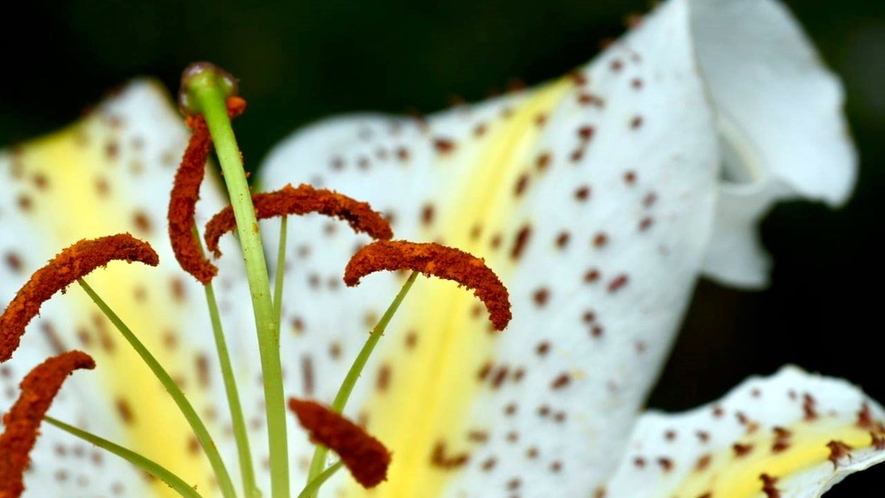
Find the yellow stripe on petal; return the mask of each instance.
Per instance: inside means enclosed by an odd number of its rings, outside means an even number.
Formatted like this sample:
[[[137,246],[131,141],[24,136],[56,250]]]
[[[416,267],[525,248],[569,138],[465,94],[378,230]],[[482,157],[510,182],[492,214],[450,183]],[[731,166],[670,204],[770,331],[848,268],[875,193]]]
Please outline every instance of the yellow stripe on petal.
[[[870,448],[872,440],[870,433],[861,429],[854,424],[847,424],[844,420],[824,419],[809,423],[801,423],[785,428],[791,436],[781,439],[787,448],[777,451],[773,450],[778,440],[773,431],[766,430],[754,437],[749,437],[736,442],[737,446],[709,455],[709,463],[703,469],[692,472],[686,480],[677,487],[679,496],[694,497],[709,493],[716,498],[756,498],[763,487],[760,476],[764,474],[784,480],[795,474],[823,465],[835,468],[835,463],[828,460],[833,452],[827,445],[832,441],[838,441],[855,449]],[[844,462],[848,458],[838,458]],[[743,455],[737,454],[745,451]]]
[[[194,346],[211,340],[201,288],[178,268],[169,248],[164,217],[172,178],[188,134],[162,91],[152,85],[136,84],[73,127],[15,149],[13,162],[25,178],[40,179],[23,190],[30,229],[41,242],[39,254],[29,254],[29,266],[77,240],[125,232],[150,242],[161,256],[161,266],[157,269],[114,263],[85,278],[175,378],[201,414],[210,406],[206,388],[209,365],[204,351]],[[154,376],[84,293],[75,288],[54,300],[60,302],[41,318],[52,326],[51,340],[58,349],[82,348],[94,357],[98,366],[92,378],[101,380],[89,402],[88,412],[111,411],[113,427],[88,427],[162,464],[202,491],[212,490],[209,467],[186,421]],[[178,495],[157,481],[152,486],[155,495],[170,498]],[[76,425],[82,423],[59,413],[57,417]],[[32,325],[31,335],[40,327]]]
[[[469,427],[471,406],[481,391],[476,375],[486,363],[493,360],[495,337],[481,304],[472,294],[449,282],[422,280],[415,285],[397,322],[416,336],[413,349],[390,348],[391,353],[381,360],[389,386],[377,390],[366,406],[370,430],[394,452],[388,482],[368,494],[381,497],[440,496],[456,470],[464,465],[475,443],[464,436],[477,428]],[[503,278],[514,270],[515,264],[509,250],[493,253],[490,249],[492,237],[505,235],[508,248],[513,242],[509,217],[517,201],[512,188],[521,174],[531,167],[530,158],[543,129],[537,125],[537,118],[550,112],[570,89],[570,82],[562,80],[535,91],[506,118],[492,123],[475,151],[469,145],[457,144],[463,149],[438,162],[435,167],[444,169],[450,161],[459,161],[458,167],[473,175],[460,181],[461,190],[453,193],[440,213],[441,239],[446,244],[486,258],[486,263]],[[478,222],[483,233],[479,238],[471,235]],[[362,492],[356,485],[349,493],[360,496]]]

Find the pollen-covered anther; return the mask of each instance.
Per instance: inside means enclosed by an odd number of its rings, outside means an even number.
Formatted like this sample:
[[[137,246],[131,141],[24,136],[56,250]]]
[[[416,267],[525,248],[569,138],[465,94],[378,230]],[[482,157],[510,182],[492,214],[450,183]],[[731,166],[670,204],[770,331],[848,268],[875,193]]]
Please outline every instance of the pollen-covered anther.
[[[198,240],[194,234],[196,203],[199,198],[199,190],[205,174],[205,164],[212,147],[212,142],[208,127],[202,115],[187,116],[187,124],[192,130],[192,135],[175,176],[168,209],[169,234],[172,248],[176,258],[182,268],[203,284],[208,284],[217,273],[217,268],[203,256]],[[245,111],[245,101],[238,97],[228,97],[227,102],[228,113],[232,119]]]
[[[63,290],[98,267],[102,267],[115,260],[131,262],[137,261],[155,267],[159,262],[159,257],[149,244],[133,237],[127,233],[80,241],[65,249],[32,275],[28,282],[21,288],[0,317],[0,362],[8,361],[17,348],[27,325],[39,312],[41,306],[57,292]]]
[[[315,213],[338,218],[347,222],[355,232],[362,232],[376,239],[389,240],[393,235],[389,222],[379,213],[375,211],[367,204],[327,189],[316,189],[309,185],[303,184],[296,188],[288,185],[277,191],[252,195],[252,199],[255,206],[256,216],[259,220],[279,216]],[[236,223],[231,206],[227,206],[213,217],[207,224],[204,237],[208,248],[217,257],[221,256],[218,244],[220,237],[235,228]]]
[[[495,273],[481,259],[459,250],[434,243],[415,243],[404,241],[376,241],[363,247],[351,258],[345,269],[344,282],[349,286],[356,286],[362,277],[378,271],[411,270],[453,281],[469,289],[484,303],[490,315],[490,319],[496,330],[504,330],[512,317],[508,291]]]
[[[30,464],[29,454],[36,442],[39,427],[54,398],[59,391],[65,379],[76,369],[93,369],[96,362],[88,355],[79,351],[71,351],[48,359],[33,369],[20,384],[21,394],[11,410],[3,416],[5,431],[0,437],[0,498],[19,498],[24,490],[23,473]]]
[[[391,461],[391,454],[383,444],[360,427],[337,413],[315,402],[290,397],[288,406],[297,416],[301,425],[310,433],[311,440],[327,447],[336,452],[359,484],[366,488],[371,488],[386,480],[387,470]]]

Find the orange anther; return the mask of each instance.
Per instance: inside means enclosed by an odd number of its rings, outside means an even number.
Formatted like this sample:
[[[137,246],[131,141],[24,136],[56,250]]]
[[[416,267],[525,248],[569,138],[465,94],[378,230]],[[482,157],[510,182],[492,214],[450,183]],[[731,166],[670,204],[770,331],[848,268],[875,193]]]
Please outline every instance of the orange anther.
[[[388,221],[379,213],[375,211],[365,202],[360,202],[336,192],[324,189],[314,189],[311,185],[303,184],[296,188],[288,185],[277,191],[252,195],[252,200],[256,210],[256,216],[259,220],[283,215],[317,213],[332,217],[336,217],[348,222],[354,231],[363,232],[376,239],[390,239],[393,235]],[[217,244],[220,237],[235,228],[236,223],[231,206],[227,206],[213,217],[207,224],[204,237],[208,248],[217,257],[222,256]]]
[[[415,243],[403,241],[375,241],[363,247],[350,259],[345,270],[344,281],[348,286],[356,286],[362,277],[371,273],[383,270],[400,270],[407,269],[454,281],[465,287],[474,291],[474,295],[483,301],[490,315],[490,319],[496,330],[503,330],[512,317],[508,291],[494,272],[486,266],[483,260],[460,250],[433,243]]]
[[[391,454],[383,444],[364,430],[341,415],[315,402],[290,398],[289,407],[297,416],[301,425],[309,432],[312,440],[329,448],[336,452],[354,477],[363,487],[368,488],[376,486],[386,479],[387,472],[391,459]]]
[[[0,317],[0,362],[10,359],[13,352],[17,349],[26,326],[39,312],[41,305],[56,293],[97,268],[102,267],[115,260],[131,262],[137,261],[155,267],[159,261],[157,253],[146,243],[127,234],[119,234],[95,239],[82,240],[65,249],[32,275],[28,282],[21,288]]]
[[[209,283],[217,273],[217,268],[203,257],[199,244],[193,233],[196,205],[199,195],[199,190],[205,174],[205,164],[212,147],[211,137],[205,120],[201,115],[187,116],[187,124],[192,130],[192,134],[175,177],[168,210],[169,232],[171,245],[176,258],[183,269],[205,285]],[[228,97],[226,103],[231,119],[245,111],[245,101],[238,97]]]
[[[5,431],[0,437],[0,498],[19,498],[24,490],[23,473],[30,464],[29,454],[36,442],[39,427],[54,398],[59,391],[65,379],[76,369],[93,369],[96,362],[88,355],[79,351],[71,351],[48,359],[33,369],[20,384],[21,390],[20,396],[10,411],[3,416]]]

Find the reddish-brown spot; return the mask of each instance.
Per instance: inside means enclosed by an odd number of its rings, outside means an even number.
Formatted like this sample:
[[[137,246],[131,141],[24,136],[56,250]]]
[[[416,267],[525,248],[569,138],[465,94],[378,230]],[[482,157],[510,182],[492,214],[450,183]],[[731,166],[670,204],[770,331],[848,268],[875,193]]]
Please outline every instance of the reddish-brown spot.
[[[616,292],[626,286],[629,280],[629,276],[622,274],[617,276],[609,282],[608,291],[612,293]]]
[[[383,444],[357,425],[329,409],[315,402],[289,398],[289,407],[297,416],[301,425],[310,433],[311,440],[327,447],[336,452],[354,477],[363,487],[368,488],[376,486],[386,479],[388,467],[391,461],[391,454]]]
[[[546,305],[549,299],[550,295],[549,289],[542,288],[535,291],[533,295],[533,300],[537,306],[542,307]]]
[[[857,419],[856,424],[859,428],[867,430],[875,430],[875,423],[869,404],[866,402],[864,402],[861,407],[857,415]]]
[[[107,265],[110,261],[119,260],[130,262],[136,261],[155,267],[159,261],[157,253],[146,243],[134,238],[127,233],[88,240],[82,240],[65,249],[32,275],[28,282],[21,288],[0,317],[0,362],[8,360],[17,347],[28,323],[38,314],[42,304],[58,292],[97,268]]]
[[[432,224],[434,220],[435,216],[435,212],[433,204],[428,203],[423,206],[421,213],[421,221],[423,225],[428,226]]]
[[[562,373],[553,380],[551,384],[552,389],[556,390],[564,388],[570,384],[571,380],[571,375],[567,373]]]
[[[712,456],[709,454],[704,454],[699,458],[694,467],[696,471],[700,472],[705,470],[710,464],[712,460]]]
[[[390,385],[391,372],[391,368],[389,364],[386,363],[381,365],[378,371],[376,382],[376,389],[380,392],[386,392]]]
[[[452,152],[455,147],[455,143],[451,139],[445,138],[435,138],[433,141],[433,145],[436,151],[441,154],[448,154]]]
[[[502,365],[504,366],[499,367],[492,378],[491,382],[492,388],[497,389],[501,386],[506,379],[509,373],[509,369],[506,365]]]
[[[454,281],[469,289],[484,303],[490,315],[490,319],[496,330],[503,330],[511,318],[509,295],[507,290],[492,270],[485,265],[484,261],[460,250],[433,243],[414,243],[402,241],[382,241],[373,242],[360,249],[350,260],[345,268],[344,282],[349,286],[356,286],[362,277],[381,270],[395,270],[408,269]]]
[[[581,93],[578,97],[578,103],[583,106],[594,106],[598,108],[604,107],[604,100],[600,97],[596,95],[589,93]]]
[[[134,413],[130,405],[126,399],[122,398],[117,398],[115,401],[115,406],[118,414],[123,422],[128,425],[134,423]]]
[[[594,136],[595,132],[595,128],[592,126],[586,125],[588,126],[583,126],[578,129],[578,135],[581,140],[586,142],[590,140]]]
[[[753,449],[753,444],[748,444],[734,443],[732,447],[736,457],[741,457],[745,456],[750,453]]]
[[[518,178],[517,182],[514,187],[514,192],[515,196],[520,197],[525,191],[528,185],[530,179],[529,175],[524,173]]]
[[[635,184],[637,179],[637,175],[636,172],[631,170],[632,171],[629,171],[625,172],[623,179],[626,184],[631,186]]]
[[[601,275],[598,270],[594,268],[587,271],[584,275],[584,283],[592,283],[598,281]]]
[[[871,440],[871,444],[875,449],[880,451],[885,449],[885,436],[878,435],[874,432],[870,432]]]
[[[366,203],[357,201],[351,198],[326,189],[316,189],[309,185],[303,184],[296,188],[288,185],[277,191],[252,195],[258,220],[284,215],[316,213],[338,218],[348,223],[354,231],[365,233],[376,239],[390,239],[393,235],[388,221],[379,213],[375,211]],[[215,215],[207,224],[204,237],[208,248],[217,257],[222,256],[217,244],[221,236],[235,228],[236,222],[231,205]]]
[[[312,395],[315,389],[315,376],[312,358],[310,356],[304,355],[301,359],[301,370],[302,374],[303,390],[306,395]]]
[[[763,484],[762,486],[762,490],[765,494],[767,498],[780,498],[780,494],[779,490],[775,486],[778,480],[777,478],[764,473],[759,476],[759,477]]]
[[[851,447],[843,442],[836,440],[832,440],[826,444],[830,451],[828,458],[834,465],[835,468],[838,468],[839,460],[851,456]]]
[[[549,167],[551,160],[551,154],[548,152],[544,152],[537,157],[535,163],[536,167],[538,171],[545,171]]]
[[[9,267],[12,272],[17,273],[21,273],[23,267],[23,263],[21,258],[18,254],[11,252],[6,253],[4,258],[5,264]]]
[[[816,399],[808,393],[803,394],[803,405],[804,421],[810,421],[815,420],[818,416],[816,409]]]
[[[446,470],[453,470],[462,467],[468,463],[469,459],[469,455],[466,453],[461,453],[453,455],[447,455],[446,444],[442,441],[438,441],[434,447],[430,459],[430,463],[434,466]]]
[[[574,197],[579,201],[585,201],[589,198],[590,194],[590,188],[586,185],[578,188],[575,192]]]
[[[606,233],[602,232],[598,232],[594,237],[592,241],[592,245],[597,248],[601,248],[607,245],[608,241],[608,237]]]
[[[585,85],[588,81],[587,76],[583,73],[577,70],[574,70],[568,74],[569,77],[575,85],[580,86]]]
[[[48,359],[33,369],[20,384],[21,394],[9,412],[3,415],[4,432],[0,437],[0,497],[16,498],[24,492],[23,474],[30,465],[30,453],[36,442],[39,427],[46,413],[65,380],[76,369],[93,369],[95,364],[92,358],[80,351],[71,351]]]
[[[528,242],[532,232],[531,226],[527,224],[522,226],[516,236],[511,252],[511,259],[517,260],[520,258]]]

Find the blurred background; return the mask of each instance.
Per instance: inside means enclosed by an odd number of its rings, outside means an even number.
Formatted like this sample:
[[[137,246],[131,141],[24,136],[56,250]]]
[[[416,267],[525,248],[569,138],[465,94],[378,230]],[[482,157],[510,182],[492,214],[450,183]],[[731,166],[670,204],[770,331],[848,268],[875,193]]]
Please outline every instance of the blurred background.
[[[176,90],[181,69],[194,60],[211,60],[240,77],[250,110],[237,123],[238,136],[249,164],[255,166],[276,141],[297,127],[330,114],[370,109],[396,113],[412,108],[427,112],[445,107],[453,95],[477,101],[515,78],[533,84],[558,76],[597,53],[600,40],[621,35],[626,15],[649,9],[646,0],[492,0],[488,1],[322,0],[296,1],[254,0],[237,4],[229,0],[108,0],[18,1],[19,16],[6,15],[5,23],[26,27],[27,36],[0,29],[0,45],[4,50],[0,91],[0,148],[69,123],[107,91],[138,75],[153,75]],[[857,382],[873,397],[885,402],[884,351],[876,344],[883,331],[883,249],[875,240],[885,223],[879,218],[885,211],[885,3],[868,0],[788,0],[788,4],[847,87],[847,111],[862,160],[859,183],[853,200],[841,211],[801,202],[777,207],[762,225],[763,240],[775,259],[772,286],[763,292],[741,292],[701,281],[673,356],[649,404],[653,407],[679,411],[714,400],[750,374],[769,374],[786,362]],[[851,477],[827,497],[853,496],[881,487],[884,469]]]

